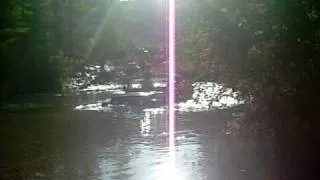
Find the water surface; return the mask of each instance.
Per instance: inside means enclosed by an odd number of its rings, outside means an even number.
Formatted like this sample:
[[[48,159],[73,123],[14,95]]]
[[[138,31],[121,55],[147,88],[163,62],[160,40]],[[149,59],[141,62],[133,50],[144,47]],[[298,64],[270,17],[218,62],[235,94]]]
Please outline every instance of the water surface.
[[[0,114],[1,125],[0,130],[0,139],[2,143],[0,154],[1,163],[0,170],[0,179],[57,179],[80,180],[95,179],[110,180],[114,179],[145,180],[171,179],[194,180],[206,179],[211,180],[234,179],[264,179],[265,175],[264,169],[261,165],[260,160],[252,149],[243,147],[253,147],[257,145],[249,140],[230,138],[222,132],[225,120],[230,117],[226,112],[218,109],[209,111],[202,108],[196,110],[186,104],[177,109],[175,162],[173,166],[168,152],[167,115],[164,108],[139,108],[115,107],[103,110],[100,103],[111,94],[105,93],[85,93],[81,92],[73,95],[49,95],[35,96],[23,99],[24,103],[6,104],[2,106]]]

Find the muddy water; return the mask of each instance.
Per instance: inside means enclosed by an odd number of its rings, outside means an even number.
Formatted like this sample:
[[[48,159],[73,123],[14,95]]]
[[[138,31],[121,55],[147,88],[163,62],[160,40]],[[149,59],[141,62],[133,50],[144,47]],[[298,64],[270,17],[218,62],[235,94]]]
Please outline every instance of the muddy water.
[[[171,179],[192,180],[209,179],[207,180],[240,179],[263,179],[267,177],[266,172],[255,149],[258,145],[250,140],[231,138],[227,136],[221,131],[228,114],[220,110],[195,110],[191,108],[177,109],[175,155],[174,166],[168,152],[167,115],[164,109],[156,108],[152,109],[140,108],[113,107],[112,109],[103,109],[100,104],[103,99],[108,97],[108,93],[101,94],[85,93],[74,95],[49,95],[23,100],[28,103],[8,105],[1,109],[0,117],[1,121],[0,134],[1,146],[0,157],[1,161],[0,168],[0,179],[53,179],[80,180],[94,179],[109,180],[115,179],[150,180]]]

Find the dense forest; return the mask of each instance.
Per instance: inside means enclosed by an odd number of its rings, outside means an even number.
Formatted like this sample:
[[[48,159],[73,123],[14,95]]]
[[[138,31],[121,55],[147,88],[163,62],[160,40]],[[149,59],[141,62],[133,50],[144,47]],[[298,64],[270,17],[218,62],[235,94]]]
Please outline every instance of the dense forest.
[[[269,1],[259,0],[241,1],[217,0],[194,1],[190,0],[179,3],[178,18],[178,55],[181,65],[194,72],[201,80],[221,82],[242,92],[242,97],[246,98],[251,106],[248,119],[244,122],[244,134],[251,133],[258,137],[269,137],[274,138],[277,150],[274,166],[278,171],[287,171],[286,175],[288,179],[315,179],[317,163],[317,145],[319,145],[319,137],[318,105],[319,99],[317,93],[319,89],[318,79],[320,70],[319,62],[320,22],[320,3],[316,1],[301,0],[285,1]],[[280,169],[280,162],[294,169]],[[298,176],[303,174],[307,176]]]
[[[278,174],[288,174],[299,171],[301,175],[315,175],[317,163],[316,159],[319,142],[318,99],[320,65],[318,61],[320,57],[320,2],[312,0],[285,0],[281,1],[263,0],[178,0],[177,5],[177,70],[187,78],[193,81],[215,81],[237,90],[250,106],[248,116],[243,123],[242,134],[261,138],[273,138],[276,145],[276,155],[274,163],[293,166]],[[159,1],[138,0],[134,1],[36,0],[2,0],[0,13],[1,23],[0,29],[1,47],[0,93],[3,98],[26,93],[62,91],[66,80],[83,64],[96,62],[103,63],[109,59],[127,60],[129,54],[138,47],[153,48],[166,44],[166,4]],[[313,177],[303,176],[304,179],[316,179]]]
[[[53,92],[64,90],[64,85],[68,78],[74,75],[76,71],[82,71],[84,65],[92,63],[104,64],[108,61],[115,65],[126,65],[131,56],[147,58],[139,49],[146,47],[149,49],[157,49],[165,40],[164,33],[165,29],[164,22],[165,8],[164,3],[158,3],[156,4],[151,1],[133,1],[97,0],[93,1],[77,0],[60,0],[56,1],[48,0],[39,0],[35,1],[25,0],[16,0],[12,1],[6,0],[1,3],[1,81],[1,97],[4,98],[28,93]]]
[[[93,47],[94,39],[100,25],[103,21],[104,16],[112,5],[112,1],[90,1],[79,0],[75,1],[71,0],[67,1],[63,0],[58,1],[44,0],[31,1],[27,0],[7,0],[1,2],[1,81],[1,97],[4,98],[9,96],[30,93],[62,91],[65,80],[74,73],[75,69],[86,60],[88,60]],[[117,43],[114,27],[110,26],[107,30],[108,45],[104,50],[109,50],[111,56],[117,53],[114,49]]]
[[[68,69],[68,58],[81,57],[81,48],[83,49],[84,41],[88,39],[90,28],[85,28],[89,32],[81,31],[83,32],[76,31],[81,24],[76,22],[81,20],[82,16],[88,10],[84,2],[78,1],[77,10],[71,1],[53,1],[39,0],[35,1],[21,0],[17,0],[11,1],[7,0],[1,2],[1,92],[2,98],[13,95],[38,92],[51,92],[61,90],[66,70]],[[75,39],[81,34],[82,39]]]

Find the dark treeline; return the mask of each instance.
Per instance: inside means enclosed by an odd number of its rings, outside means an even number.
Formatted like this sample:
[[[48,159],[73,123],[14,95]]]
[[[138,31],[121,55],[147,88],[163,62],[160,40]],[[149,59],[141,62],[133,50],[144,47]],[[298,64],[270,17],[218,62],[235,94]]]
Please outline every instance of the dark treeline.
[[[277,171],[280,179],[317,179],[318,173],[319,131],[320,125],[318,117],[319,103],[319,80],[320,66],[319,62],[320,54],[320,2],[309,0],[277,1],[263,0],[205,0],[201,1],[188,0],[179,2],[178,7],[178,54],[180,65],[189,71],[192,77],[201,80],[221,82],[242,92],[242,96],[251,106],[248,118],[244,120],[242,129],[245,134],[250,134],[256,137],[269,137],[274,139],[276,156],[271,166]]]
[[[0,31],[1,44],[0,91],[1,98],[5,98],[27,93],[50,92],[61,91],[63,88],[63,84],[68,77],[71,76],[78,64],[84,63],[84,59],[87,59],[87,52],[92,44],[92,39],[95,34],[103,16],[113,2],[109,1],[61,0],[5,0],[0,3],[1,9],[0,16],[1,20]]]
[[[76,71],[84,71],[84,64],[98,64],[102,65],[108,62],[113,65],[127,66],[128,62],[137,61],[141,64],[142,61],[153,59],[154,53],[145,53],[138,49],[145,48],[149,51],[161,52],[159,48],[164,45],[165,37],[165,3],[155,2],[146,0],[134,1],[102,0],[87,1],[85,0],[38,0],[34,1],[30,0],[5,0],[1,2],[1,24],[0,28],[1,46],[1,58],[0,97],[4,98],[26,94],[44,92],[57,92],[65,89],[64,85],[70,77],[74,76]],[[156,54],[160,57],[160,52]]]
[[[50,55],[53,50],[48,47],[49,45],[47,40],[45,27],[41,14],[43,14],[42,4],[37,1],[8,1],[1,1],[1,25],[0,29],[1,45],[1,69],[0,88],[2,97],[18,93],[41,91],[47,91],[60,88],[59,87],[60,72],[58,72],[58,63],[49,59]]]

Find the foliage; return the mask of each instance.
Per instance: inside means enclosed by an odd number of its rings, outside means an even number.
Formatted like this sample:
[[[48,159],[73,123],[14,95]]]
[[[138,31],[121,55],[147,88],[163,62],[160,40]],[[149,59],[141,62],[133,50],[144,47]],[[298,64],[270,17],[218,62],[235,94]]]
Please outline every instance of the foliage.
[[[1,57],[0,61],[1,65],[0,70],[0,97],[5,98],[23,93],[46,92],[58,91],[62,89],[64,80],[80,68],[85,61],[89,43],[96,32],[96,28],[100,22],[101,17],[106,9],[101,7],[108,7],[112,1],[91,1],[79,0],[75,1],[67,0],[38,0],[34,1],[30,0],[3,0],[1,3],[0,19],[1,17],[0,34],[1,43],[0,45]]]
[[[254,0],[247,2],[241,0],[233,1],[213,1],[209,0],[205,1],[197,2],[190,0],[181,2],[179,7],[182,15],[178,19],[181,37],[178,38],[179,42],[178,47],[178,60],[185,66],[184,70],[199,74],[199,79],[219,81],[230,85],[241,90],[244,96],[253,95],[256,97],[264,91],[269,91],[278,95],[293,96],[298,93],[298,88],[304,86],[300,83],[314,83],[317,76],[317,64],[315,60],[318,55],[319,30],[317,9],[318,5],[314,2],[302,1],[296,1],[293,3],[281,3],[270,1]],[[191,8],[197,7],[191,14]],[[194,66],[200,62],[200,66]]]
[[[291,148],[293,143],[302,150],[310,145],[320,143],[317,134],[319,123],[317,119],[319,85],[318,81],[320,66],[318,60],[319,56],[320,2],[306,0],[280,1],[252,0],[248,1],[238,0],[206,0],[202,1],[186,0],[179,1],[178,12],[182,14],[178,18],[180,36],[178,40],[178,57],[179,63],[185,66],[184,70],[191,74],[197,80],[207,80],[221,82],[241,91],[243,96],[252,102],[251,120],[247,124],[259,124],[273,131],[277,140],[282,148],[284,143]]]
[[[251,119],[247,121],[249,127],[266,127],[268,136],[272,130],[280,143],[297,141],[305,146],[319,143],[317,133],[320,125],[317,119],[319,82],[320,64],[318,60],[320,56],[320,2],[313,0],[286,0],[280,1],[268,0],[177,0],[177,71],[193,81],[213,81],[224,84],[241,92],[241,96],[251,103]],[[136,66],[155,66],[160,64],[151,61],[157,53],[165,57],[165,52],[150,49],[158,49],[166,43],[166,4],[161,1],[140,0],[130,1],[102,0],[89,1],[83,0],[2,0],[0,7],[0,97],[7,97],[21,93],[44,92],[61,90],[64,79],[83,69],[84,60],[102,64],[109,60],[114,65],[126,67],[131,62]],[[126,73],[131,75],[137,73],[136,69],[128,67]],[[306,145],[303,139],[311,140]],[[146,48],[150,53],[144,53]]]
[[[115,1],[104,16],[98,32],[96,36],[97,37],[91,52],[90,59],[101,64],[108,62],[116,66],[125,71],[125,74],[130,76],[134,74],[140,76],[147,72],[150,68],[151,64],[155,67],[161,63],[158,57],[162,53],[160,49],[164,44],[165,39],[164,12],[164,5],[159,3],[162,1],[136,0],[134,1]]]

